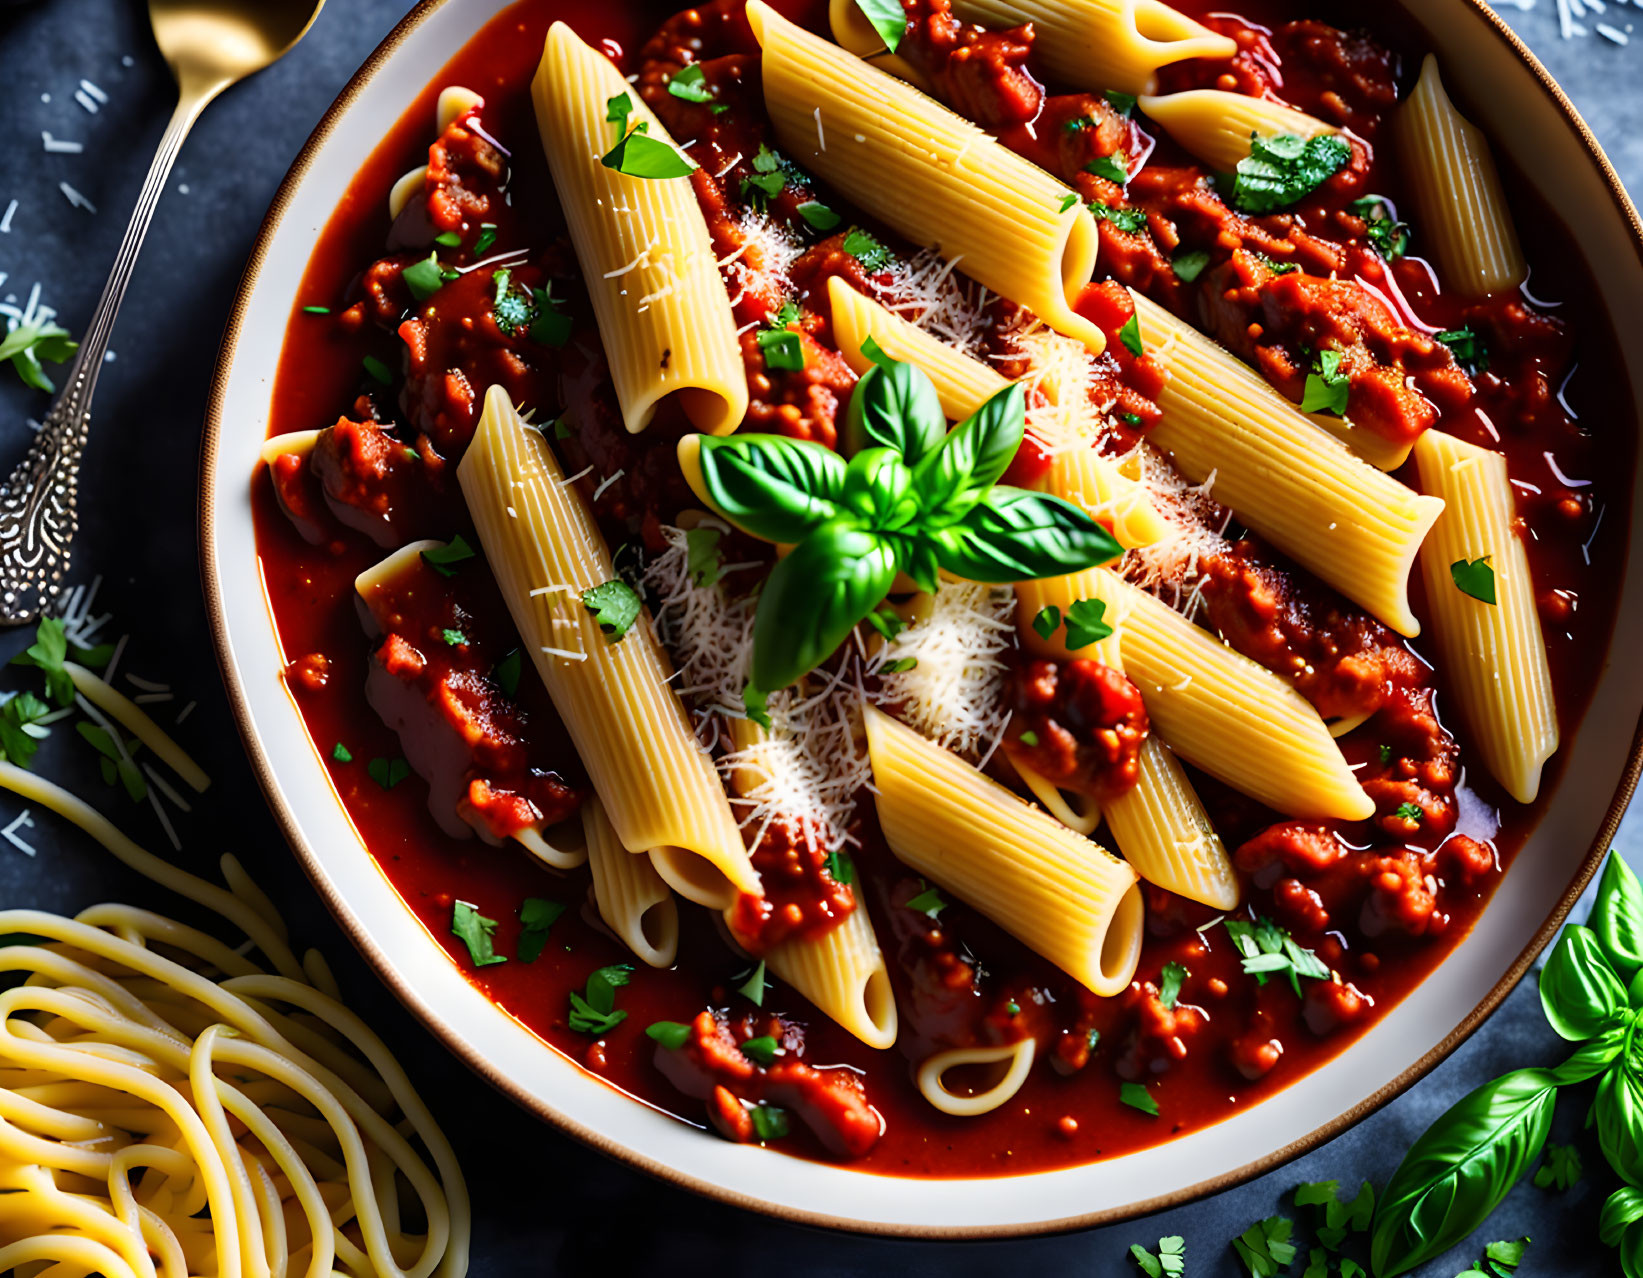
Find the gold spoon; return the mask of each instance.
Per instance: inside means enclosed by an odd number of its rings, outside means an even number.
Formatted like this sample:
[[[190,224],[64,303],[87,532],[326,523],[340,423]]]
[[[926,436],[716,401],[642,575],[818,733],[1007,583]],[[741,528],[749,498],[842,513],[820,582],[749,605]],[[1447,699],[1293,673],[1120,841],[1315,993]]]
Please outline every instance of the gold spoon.
[[[67,385],[50,410],[24,460],[0,486],[0,624],[30,622],[50,606],[64,585],[76,523],[77,474],[89,429],[90,404],[116,315],[130,280],[136,258],[174,162],[196,118],[225,88],[273,63],[302,38],[320,12],[325,0],[149,0],[149,13],[157,44],[179,85],[179,101],[157,151],[109,277],[69,373]]]

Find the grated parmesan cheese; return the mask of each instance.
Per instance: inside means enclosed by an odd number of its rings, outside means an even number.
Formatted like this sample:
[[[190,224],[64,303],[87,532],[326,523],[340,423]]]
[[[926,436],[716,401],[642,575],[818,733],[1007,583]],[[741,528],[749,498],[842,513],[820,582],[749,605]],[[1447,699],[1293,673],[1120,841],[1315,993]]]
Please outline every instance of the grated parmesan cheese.
[[[989,296],[986,290],[957,271],[960,259],[947,259],[932,250],[922,250],[907,259],[897,259],[887,271],[888,281],[871,280],[875,301],[967,355],[981,356],[992,321],[986,310]]]
[[[1139,461],[1140,479],[1152,503],[1170,530],[1154,544],[1127,551],[1120,563],[1120,573],[1133,584],[1154,594],[1192,619],[1202,607],[1200,561],[1220,553],[1227,545],[1224,533],[1232,512],[1213,501],[1211,494],[1215,478],[1213,471],[1202,484],[1192,485],[1152,445],[1140,443],[1133,454]]]

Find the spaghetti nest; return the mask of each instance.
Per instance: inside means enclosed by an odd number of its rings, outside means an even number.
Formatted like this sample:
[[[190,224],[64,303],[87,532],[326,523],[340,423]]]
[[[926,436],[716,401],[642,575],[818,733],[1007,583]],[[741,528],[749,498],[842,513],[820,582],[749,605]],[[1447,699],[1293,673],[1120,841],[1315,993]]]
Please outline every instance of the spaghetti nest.
[[[341,1000],[325,962],[311,950],[299,964],[278,913],[231,855],[221,858],[227,891],[170,866],[133,844],[77,798],[35,776],[0,762],[0,785],[51,807],[91,833],[120,859],[224,917],[249,939],[238,949],[194,928],[124,904],[94,906],[72,919],[33,910],[1,910],[0,989],[0,1272],[31,1278],[151,1278],[357,1275],[456,1276],[466,1272],[469,1225],[467,1191],[451,1148],[389,1049]]]

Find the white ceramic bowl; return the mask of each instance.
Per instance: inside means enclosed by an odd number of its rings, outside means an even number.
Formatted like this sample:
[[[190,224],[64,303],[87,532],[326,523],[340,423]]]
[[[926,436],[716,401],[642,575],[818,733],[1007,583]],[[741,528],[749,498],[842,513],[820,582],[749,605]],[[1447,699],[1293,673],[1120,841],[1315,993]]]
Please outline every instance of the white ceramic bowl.
[[[1643,676],[1634,663],[1608,660],[1549,807],[1473,932],[1429,979],[1341,1056],[1267,1101],[1214,1126],[1153,1149],[1082,1167],[1006,1179],[917,1180],[876,1176],[713,1139],[613,1089],[542,1043],[473,988],[402,903],[360,842],[281,678],[283,659],[259,576],[249,497],[287,317],[313,244],[354,174],[413,97],[507,0],[424,0],[368,60],[320,123],[280,189],[254,248],[226,330],[208,416],[202,463],[202,558],[219,657],[247,748],[273,810],[320,892],[380,975],[452,1050],[521,1105],[615,1157],[714,1197],[795,1220],[866,1231],[927,1236],[1001,1236],[1100,1223],[1179,1203],[1266,1170],[1347,1127],[1421,1077],[1483,1021],[1553,934],[1610,840],[1638,773]],[[1490,135],[1538,184],[1594,269],[1609,323],[1622,334],[1643,333],[1643,227],[1593,138],[1541,66],[1478,0],[1422,0],[1413,18],[1443,61],[1446,79]],[[1613,652],[1643,653],[1643,558],[1631,555],[1622,580]],[[1643,387],[1643,343],[1630,342],[1623,353],[1633,388]],[[1631,415],[1601,428],[1637,433],[1636,390]]]

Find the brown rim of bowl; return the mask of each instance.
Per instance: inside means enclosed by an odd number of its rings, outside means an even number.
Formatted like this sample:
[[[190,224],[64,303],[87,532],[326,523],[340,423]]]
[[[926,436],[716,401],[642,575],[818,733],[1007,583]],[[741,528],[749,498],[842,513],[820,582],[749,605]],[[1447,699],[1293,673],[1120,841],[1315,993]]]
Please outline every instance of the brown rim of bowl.
[[[412,31],[448,0],[420,0],[367,58],[320,120],[284,178],[260,227],[225,327],[208,403],[201,453],[200,555],[204,592],[219,667],[245,749],[271,810],[318,892],[357,948],[399,1000],[478,1075],[522,1107],[601,1152],[664,1181],[722,1202],[791,1222],[850,1232],[917,1239],[1006,1239],[1096,1227],[1178,1207],[1245,1182],[1311,1150],[1366,1118],[1418,1081],[1475,1032],[1527,972],[1590,882],[1612,841],[1643,768],[1643,717],[1634,734],[1626,765],[1601,824],[1576,876],[1516,960],[1480,1003],[1436,1047],[1365,1100],[1287,1146],[1222,1175],[1138,1203],[1035,1223],[977,1227],[907,1226],[853,1220],[820,1212],[779,1207],[678,1171],[526,1096],[396,974],[387,956],[337,894],[278,789],[269,759],[251,732],[249,705],[229,657],[229,636],[213,554],[215,527],[214,481],[222,419],[222,399],[249,298],[259,275],[269,238],[337,120]],[[1480,0],[1461,0],[1490,36],[1507,44],[1551,97],[1569,129],[1603,177],[1643,265],[1643,222],[1599,144],[1561,88],[1512,30]]]

